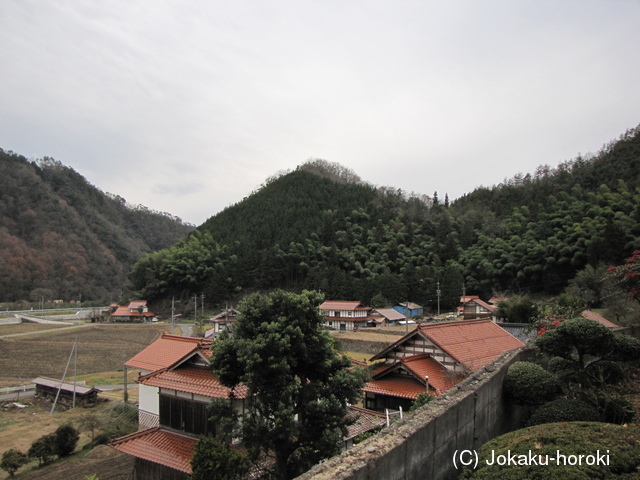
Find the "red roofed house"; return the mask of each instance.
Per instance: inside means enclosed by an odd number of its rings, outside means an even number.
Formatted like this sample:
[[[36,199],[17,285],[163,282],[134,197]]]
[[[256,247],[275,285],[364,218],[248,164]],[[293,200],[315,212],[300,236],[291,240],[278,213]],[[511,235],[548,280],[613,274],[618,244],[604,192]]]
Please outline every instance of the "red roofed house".
[[[620,326],[614,323],[600,315],[592,311],[588,310],[584,310],[581,314],[582,317],[595,321],[603,325],[608,328],[613,329],[621,328]]]
[[[221,332],[230,328],[236,320],[237,316],[241,313],[239,311],[233,308],[226,308],[223,312],[209,319],[209,321],[212,325],[212,328],[211,328],[205,332],[205,338],[217,338]]]
[[[464,319],[489,318],[493,318],[497,307],[481,300],[478,296],[463,296],[460,300],[462,307],[461,315],[462,315]]]
[[[372,316],[372,308],[367,307],[356,301],[325,301],[319,307],[321,313],[325,318],[325,326],[329,328],[343,331],[350,330],[356,330],[364,327],[373,326],[376,319]]]
[[[143,370],[139,379],[139,432],[114,440],[110,445],[117,450],[136,457],[136,479],[143,479],[186,479],[191,473],[190,461],[199,436],[215,432],[215,426],[210,422],[207,407],[213,398],[229,399],[237,413],[244,414],[248,390],[243,387],[232,389],[223,386],[211,371],[209,365],[211,341],[202,339],[170,335],[166,334],[126,362],[126,366]]]
[[[468,374],[477,371],[507,351],[524,346],[522,342],[488,319],[480,319],[422,324],[373,357],[371,361],[382,360],[384,361],[364,388],[366,408],[374,410],[409,408],[420,393],[427,391],[436,396],[445,392]]]
[[[133,301],[127,306],[119,306],[116,310],[111,313],[111,320],[115,322],[145,322],[153,320],[155,316],[153,313],[148,311],[147,302],[145,301]]]

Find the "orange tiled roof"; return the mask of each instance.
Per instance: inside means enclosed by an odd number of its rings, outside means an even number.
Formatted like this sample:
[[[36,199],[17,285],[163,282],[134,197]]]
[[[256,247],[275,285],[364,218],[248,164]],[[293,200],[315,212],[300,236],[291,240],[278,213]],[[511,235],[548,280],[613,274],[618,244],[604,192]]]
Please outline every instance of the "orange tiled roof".
[[[246,386],[242,385],[232,389],[222,385],[217,377],[208,368],[202,367],[184,367],[171,370],[162,370],[154,372],[140,378],[138,382],[145,385],[181,391],[205,396],[213,398],[229,398],[232,391],[235,398],[246,398],[248,395],[248,390]]]
[[[489,319],[445,322],[430,324],[423,324],[416,327],[435,344],[471,371],[476,371],[492,361],[504,352],[524,346],[522,342]]]
[[[619,325],[612,322],[600,315],[592,311],[588,310],[584,310],[581,314],[582,317],[595,321],[603,325],[608,328],[620,328]]]
[[[119,317],[119,316],[126,317],[132,317],[141,316],[150,317],[154,315],[152,312],[145,312],[141,313],[137,310],[131,311],[130,307],[124,306],[119,306],[110,316]]]
[[[369,360],[373,361],[383,358],[390,352],[417,335],[427,338],[439,348],[471,371],[478,370],[506,351],[525,346],[522,342],[489,319],[480,319],[478,320],[470,320],[430,323],[420,324],[413,330],[374,356]]]
[[[360,309],[364,308],[360,302],[356,301],[334,301],[328,300],[324,302],[319,306],[319,310],[339,310],[344,311]]]
[[[475,303],[481,306],[488,311],[494,313],[497,308],[496,306],[488,304],[488,303],[478,298],[475,298],[466,303]]]
[[[462,296],[460,299],[460,303],[464,303],[468,302],[472,300],[479,299],[479,296],[474,295],[472,296]]]
[[[197,439],[159,429],[155,427],[137,432],[115,440],[108,445],[121,452],[158,464],[189,474],[192,473],[190,462],[194,452]]]
[[[145,300],[140,300],[136,301],[131,301],[128,307],[128,308],[132,309],[136,308],[136,309],[141,306],[145,306],[147,305],[147,301]]]
[[[429,377],[429,385],[439,395],[447,391],[461,379],[456,376],[453,376],[446,368],[427,354],[419,354],[403,358],[391,365],[385,366],[374,373],[373,379],[378,380],[390,375],[392,375],[400,369],[403,369],[414,376],[416,380],[426,387],[426,377]]]
[[[428,376],[430,386],[435,389],[437,394],[441,394],[445,392],[458,382],[458,378],[452,376],[446,368],[427,354],[421,354],[403,358],[397,363],[401,364],[420,379],[424,379]]]
[[[427,391],[424,385],[414,378],[406,375],[401,376],[397,375],[390,375],[378,380],[373,380],[367,383],[363,389],[364,392],[379,394],[410,399],[416,399],[419,394]]]
[[[210,350],[211,340],[173,335],[164,333],[161,337],[126,362],[126,366],[134,368],[140,368],[145,370],[154,371],[164,368],[169,368],[185,358],[189,355],[197,351],[206,356],[210,356]]]

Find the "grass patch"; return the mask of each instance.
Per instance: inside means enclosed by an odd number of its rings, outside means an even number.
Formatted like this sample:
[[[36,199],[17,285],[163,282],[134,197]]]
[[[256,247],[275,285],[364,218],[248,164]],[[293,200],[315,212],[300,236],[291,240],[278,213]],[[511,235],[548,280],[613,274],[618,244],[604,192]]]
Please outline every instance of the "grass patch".
[[[0,430],[4,430],[3,429],[17,423],[19,421],[8,418],[0,418]]]
[[[568,422],[544,424],[515,431],[496,438],[482,446],[478,452],[478,470],[466,470],[460,479],[491,480],[498,478],[502,480],[537,479],[552,480],[571,480],[600,478],[629,480],[638,478],[640,466],[640,428],[601,423],[581,422]],[[508,458],[509,454],[529,456],[530,450],[538,461],[549,465],[540,465],[512,464],[498,465],[498,461],[488,464],[493,459]],[[584,455],[582,465],[573,465],[555,462],[558,452],[566,457]],[[588,465],[588,455],[596,455],[599,450],[601,456],[608,454],[608,465]]]
[[[33,323],[21,323],[17,324],[4,324],[0,325],[0,336],[36,332],[46,330],[53,330],[59,328],[69,327],[69,325],[43,324]]]

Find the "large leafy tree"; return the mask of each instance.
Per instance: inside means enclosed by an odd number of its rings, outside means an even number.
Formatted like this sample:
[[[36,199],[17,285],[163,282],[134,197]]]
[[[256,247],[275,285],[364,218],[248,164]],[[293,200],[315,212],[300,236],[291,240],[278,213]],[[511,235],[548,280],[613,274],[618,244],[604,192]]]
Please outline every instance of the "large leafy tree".
[[[583,369],[591,363],[607,359],[627,361],[640,358],[640,341],[630,336],[613,334],[609,329],[594,321],[584,318],[574,318],[560,323],[555,328],[548,330],[536,339],[536,344],[541,351],[554,357],[558,357],[564,360],[563,364],[568,366],[572,363],[575,368]]]
[[[280,479],[288,479],[300,474],[322,459],[338,453],[346,427],[347,402],[352,402],[358,398],[364,379],[364,372],[359,369],[349,369],[351,363],[347,357],[338,353],[335,342],[324,328],[318,307],[323,298],[319,293],[306,291],[296,294],[278,290],[270,294],[252,294],[238,307],[242,314],[235,324],[232,335],[223,336],[214,346],[212,368],[223,384],[230,387],[242,383],[248,387],[253,400],[242,421],[241,439],[254,460],[263,455],[274,457],[274,475]]]
[[[621,289],[629,293],[630,298],[640,303],[640,250],[636,250],[627,260],[624,264],[616,266],[611,266],[607,271],[607,277],[616,285]]]

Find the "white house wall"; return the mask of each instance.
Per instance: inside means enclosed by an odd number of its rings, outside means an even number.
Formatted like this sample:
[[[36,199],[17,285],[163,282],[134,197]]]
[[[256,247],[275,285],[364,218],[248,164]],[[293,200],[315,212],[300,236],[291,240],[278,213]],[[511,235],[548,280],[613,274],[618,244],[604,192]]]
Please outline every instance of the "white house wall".
[[[139,429],[155,427],[159,425],[159,389],[155,387],[139,384]]]

